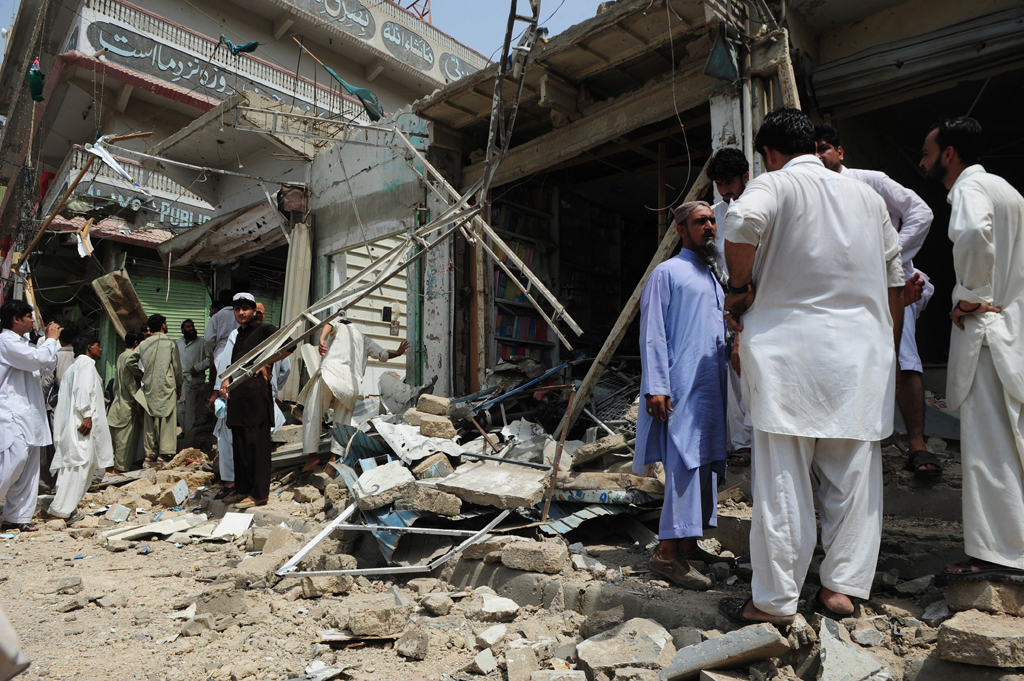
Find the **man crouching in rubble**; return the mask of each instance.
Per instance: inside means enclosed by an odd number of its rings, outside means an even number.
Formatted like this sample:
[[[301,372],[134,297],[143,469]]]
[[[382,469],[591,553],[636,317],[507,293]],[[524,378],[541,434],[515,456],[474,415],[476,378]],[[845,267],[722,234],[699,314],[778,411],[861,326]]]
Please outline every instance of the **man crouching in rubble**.
[[[633,471],[642,476],[646,465],[661,461],[665,469],[665,498],[659,527],[660,542],[650,562],[651,570],[686,588],[701,590],[711,587],[711,579],[692,568],[687,560],[698,551],[697,542],[705,528],[717,526],[717,481],[725,470],[726,448],[727,356],[724,293],[717,276],[722,272],[717,255],[715,215],[707,203],[701,201],[684,203],[674,213],[682,247],[679,255],[657,266],[646,284],[642,295],[640,342],[642,362],[641,394],[645,401],[639,414]]]

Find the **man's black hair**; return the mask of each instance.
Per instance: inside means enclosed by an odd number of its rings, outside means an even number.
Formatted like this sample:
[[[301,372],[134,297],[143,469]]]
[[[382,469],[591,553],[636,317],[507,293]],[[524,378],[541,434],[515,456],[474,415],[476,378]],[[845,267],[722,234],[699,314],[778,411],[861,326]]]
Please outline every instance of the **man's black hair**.
[[[218,293],[217,302],[219,308],[232,307],[233,295],[232,291],[228,289],[223,289]]]
[[[953,147],[964,164],[969,166],[979,162],[982,150],[983,133],[981,125],[974,118],[965,117],[948,118],[934,124],[928,131],[938,129],[936,141],[941,151],[948,147]]]
[[[85,354],[90,346],[98,342],[98,340],[94,335],[88,334],[78,334],[73,342],[73,348],[75,357]]]
[[[824,124],[815,125],[814,132],[815,141],[822,141],[836,149],[841,145],[839,134],[836,128],[830,125]]]
[[[151,333],[158,333],[162,331],[163,326],[166,322],[166,317],[159,314],[154,314],[149,317],[147,325]]]
[[[194,323],[193,320],[189,319],[184,319],[181,323],[180,328],[183,330],[186,323],[192,323],[194,327]]]
[[[770,112],[765,116],[755,137],[754,147],[762,156],[766,155],[765,148],[771,148],[786,156],[793,156],[803,154],[813,154],[815,150],[815,130],[811,119],[802,111],[792,108],[779,108]]]
[[[707,175],[710,180],[716,182],[720,181],[725,182],[742,176],[749,171],[749,165],[744,154],[740,149],[733,147],[725,147],[714,153],[708,164]]]
[[[0,307],[0,328],[5,329],[12,329],[13,325],[14,318],[20,318],[33,313],[33,307],[23,300],[9,300]]]
[[[232,308],[244,308],[256,310],[257,309],[256,304],[254,301],[244,298],[240,298],[240,299],[233,301]]]
[[[145,336],[140,332],[130,331],[125,334],[124,340],[127,347],[131,348],[136,346],[144,340]]]
[[[75,340],[81,332],[79,325],[73,321],[69,321],[65,324],[64,324],[59,336],[59,342],[61,346],[65,346],[72,345]]]

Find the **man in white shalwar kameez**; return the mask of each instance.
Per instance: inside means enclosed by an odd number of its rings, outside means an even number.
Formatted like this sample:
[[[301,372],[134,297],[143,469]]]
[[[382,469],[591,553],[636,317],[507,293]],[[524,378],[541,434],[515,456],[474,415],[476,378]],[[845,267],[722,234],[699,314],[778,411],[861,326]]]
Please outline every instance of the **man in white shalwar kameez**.
[[[54,414],[54,434],[55,454],[50,471],[56,475],[57,481],[55,497],[48,510],[48,514],[58,518],[76,520],[78,506],[92,481],[94,470],[103,470],[114,466],[113,445],[106,417],[102,380],[96,368],[96,361],[100,359],[102,351],[96,337],[81,335],[74,340],[76,360],[62,378],[57,407]]]
[[[363,398],[362,379],[365,373],[368,358],[372,357],[382,362],[403,355],[408,347],[408,341],[402,341],[397,351],[387,351],[344,319],[337,327],[327,323],[322,329],[319,346],[319,352],[322,358],[319,367],[300,394],[299,401],[304,404],[303,417],[303,450],[307,455],[307,461],[301,472],[307,472],[319,465],[319,452],[321,425],[328,409],[332,409],[332,421],[335,427],[351,424],[352,415],[358,401]],[[331,450],[334,455],[344,454],[344,447],[332,439]]]
[[[924,143],[921,168],[949,190],[947,198],[952,207],[948,233],[952,242],[956,284],[952,297],[953,308],[946,399],[950,408],[960,407],[963,517],[966,563],[948,566],[943,573],[951,578],[1024,581],[1024,353],[1021,329],[1024,322],[1024,197],[1001,177],[988,173],[978,162],[982,146],[982,127],[970,117],[944,120],[930,131]]]
[[[875,571],[882,530],[882,469],[880,440],[892,433],[904,283],[898,236],[889,219],[883,200],[869,186],[828,170],[814,154],[814,127],[807,115],[795,109],[779,109],[765,116],[754,143],[770,172],[753,179],[726,214],[726,250],[731,278],[726,310],[739,318],[741,332],[740,359],[745,399],[754,428],[753,492],[754,504],[750,542],[753,569],[752,600],[720,604],[724,613],[743,621],[766,621],[784,625],[792,622],[816,543],[815,490],[820,504],[824,557],[820,567],[821,588],[814,607],[836,618],[854,612],[850,597],[868,598]]]
[[[184,446],[190,446],[195,435],[196,405],[202,403],[206,385],[206,375],[209,365],[209,361],[205,348],[205,341],[199,339],[194,323],[191,319],[186,319],[180,325],[182,336],[175,340],[178,348],[183,378],[180,395],[177,401],[177,416],[178,424],[181,428],[181,438]]]
[[[0,497],[5,499],[1,528],[5,530],[36,531],[31,521],[36,505],[38,489],[40,448],[51,444],[52,440],[42,392],[42,374],[53,370],[58,348],[57,339],[62,327],[52,322],[46,326],[46,339],[39,347],[30,343],[27,336],[34,326],[33,308],[22,300],[11,300],[0,306],[0,439]]]

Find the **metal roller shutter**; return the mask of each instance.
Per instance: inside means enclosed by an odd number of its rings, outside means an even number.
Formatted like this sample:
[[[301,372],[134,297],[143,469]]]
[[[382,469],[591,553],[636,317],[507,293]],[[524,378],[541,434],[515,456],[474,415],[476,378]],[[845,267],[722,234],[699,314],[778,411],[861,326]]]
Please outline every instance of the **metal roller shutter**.
[[[209,316],[210,301],[204,285],[194,277],[188,277],[172,273],[170,280],[170,290],[168,296],[168,282],[166,273],[162,276],[152,276],[156,273],[148,268],[132,268],[129,272],[133,285],[146,313],[150,315],[159,313],[167,317],[168,335],[177,338],[180,334],[180,325],[184,319],[192,319],[199,334],[203,335]]]

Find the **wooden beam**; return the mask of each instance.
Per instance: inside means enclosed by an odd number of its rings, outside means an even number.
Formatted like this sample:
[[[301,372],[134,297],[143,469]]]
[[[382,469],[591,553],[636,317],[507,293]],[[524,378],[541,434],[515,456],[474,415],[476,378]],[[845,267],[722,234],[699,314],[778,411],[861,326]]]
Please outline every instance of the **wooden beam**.
[[[641,297],[646,283],[656,267],[669,258],[678,244],[679,238],[673,219],[647,269],[628,300],[585,377],[578,392],[572,411],[566,415],[570,427],[574,424],[589,400],[601,376],[617,350],[629,327],[639,310]],[[685,201],[695,201],[706,192],[711,183],[707,176],[707,162],[688,192]]]
[[[495,174],[492,183],[496,186],[517,180],[566,160],[574,158],[583,152],[604,144],[640,127],[672,117],[677,109],[682,112],[706,102],[710,94],[721,87],[721,82],[704,75],[703,64],[675,76],[675,104],[673,104],[673,84],[671,75],[649,84],[638,90],[624,94],[593,109],[591,114],[552,132],[541,136],[510,150]],[[482,162],[464,168],[462,181],[465,188],[471,186],[483,175],[484,166]]]

